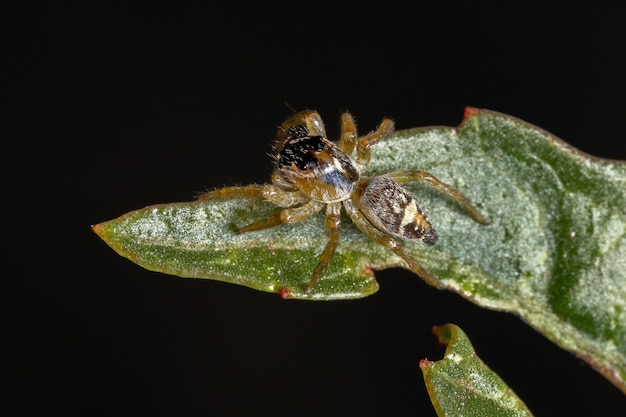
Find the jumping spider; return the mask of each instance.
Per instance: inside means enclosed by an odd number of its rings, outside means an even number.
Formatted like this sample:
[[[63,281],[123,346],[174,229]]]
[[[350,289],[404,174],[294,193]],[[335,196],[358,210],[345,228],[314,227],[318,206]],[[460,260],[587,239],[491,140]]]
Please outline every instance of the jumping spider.
[[[342,207],[355,225],[368,237],[390,249],[407,263],[409,267],[431,285],[438,286],[438,281],[432,277],[416,259],[406,252],[399,242],[403,240],[418,241],[431,245],[437,241],[437,235],[426,215],[421,210],[414,199],[398,183],[414,181],[424,181],[462,204],[479,224],[488,224],[487,220],[462,193],[426,171],[412,170],[389,173],[380,176],[368,177],[362,175],[370,161],[372,146],[392,133],[395,125],[388,119],[383,119],[376,130],[362,137],[357,137],[356,125],[350,113],[344,113],[341,118],[341,130],[339,142],[327,140],[323,121],[316,111],[305,110],[288,119],[279,127],[274,145],[275,151],[275,170],[271,178],[273,183],[221,188],[200,195],[201,200],[229,197],[260,197],[283,209],[269,218],[256,221],[239,229],[241,233],[274,227],[282,224],[303,222],[326,207],[325,222],[329,238],[306,289],[306,293],[310,293],[325,269],[331,261],[340,238],[341,214]]]

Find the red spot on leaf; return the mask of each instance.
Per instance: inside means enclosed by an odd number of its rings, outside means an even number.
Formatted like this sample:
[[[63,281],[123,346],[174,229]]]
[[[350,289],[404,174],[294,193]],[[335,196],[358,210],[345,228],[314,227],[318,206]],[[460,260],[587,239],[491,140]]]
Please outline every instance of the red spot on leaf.
[[[465,120],[479,112],[479,109],[478,109],[474,107],[466,106],[464,110],[464,120]]]
[[[291,292],[286,288],[280,288],[278,292],[281,298],[285,299],[289,299],[291,296]]]
[[[420,369],[425,370],[426,370],[433,366],[435,362],[427,360],[428,359],[423,359],[419,361],[419,365]]]

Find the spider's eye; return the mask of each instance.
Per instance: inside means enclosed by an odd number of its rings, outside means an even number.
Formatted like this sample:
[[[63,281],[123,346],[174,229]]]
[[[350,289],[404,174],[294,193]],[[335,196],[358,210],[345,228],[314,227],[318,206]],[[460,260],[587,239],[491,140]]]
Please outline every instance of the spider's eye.
[[[306,161],[302,160],[303,164],[297,165],[300,170],[307,171],[307,172],[312,170],[316,168],[318,164],[318,162],[316,158],[313,157]]]

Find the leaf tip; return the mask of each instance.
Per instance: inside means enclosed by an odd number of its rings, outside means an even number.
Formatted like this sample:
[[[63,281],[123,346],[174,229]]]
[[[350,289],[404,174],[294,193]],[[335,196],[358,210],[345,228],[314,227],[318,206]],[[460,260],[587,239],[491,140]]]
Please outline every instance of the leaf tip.
[[[108,221],[104,221],[106,222],[101,222],[90,226],[91,230],[101,239],[105,242],[110,245],[111,235],[110,226]]]
[[[438,343],[444,346],[450,344],[450,341],[454,338],[457,329],[455,325],[451,324],[446,324],[439,326],[432,326],[432,332],[438,339]]]
[[[102,231],[103,233],[102,227],[103,223],[98,223],[90,226],[91,230],[101,238],[102,238]]]

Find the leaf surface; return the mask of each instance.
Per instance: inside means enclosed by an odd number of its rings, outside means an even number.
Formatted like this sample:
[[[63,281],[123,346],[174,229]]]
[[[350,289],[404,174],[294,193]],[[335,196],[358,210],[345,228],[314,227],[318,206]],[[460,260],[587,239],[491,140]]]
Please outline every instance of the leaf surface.
[[[508,387],[497,374],[490,370],[476,354],[472,345],[467,336],[458,326],[451,324],[440,326],[434,326],[433,331],[438,337],[440,343],[447,345],[443,360],[434,362],[425,360],[419,361],[429,395],[439,417],[473,417],[495,416],[504,417],[531,417],[532,415],[526,406]]]
[[[463,122],[458,128],[430,127],[399,131],[374,146],[367,176],[416,168],[426,170],[462,191],[492,223],[486,227],[474,221],[457,202],[421,182],[403,184],[428,215],[440,237],[434,247],[412,242],[403,244],[442,285],[483,307],[512,312],[562,347],[582,357],[626,394],[626,163],[587,156],[543,130],[515,118],[490,111],[468,108]],[[341,240],[333,260],[311,294],[303,292],[327,240],[322,213],[300,224],[284,225],[262,231],[238,234],[235,229],[278,212],[274,206],[251,197],[153,205],[93,226],[94,231],[118,253],[147,269],[183,277],[215,279],[279,294],[284,297],[327,300],[365,297],[379,290],[372,270],[405,265],[394,253],[367,238],[344,217]]]

